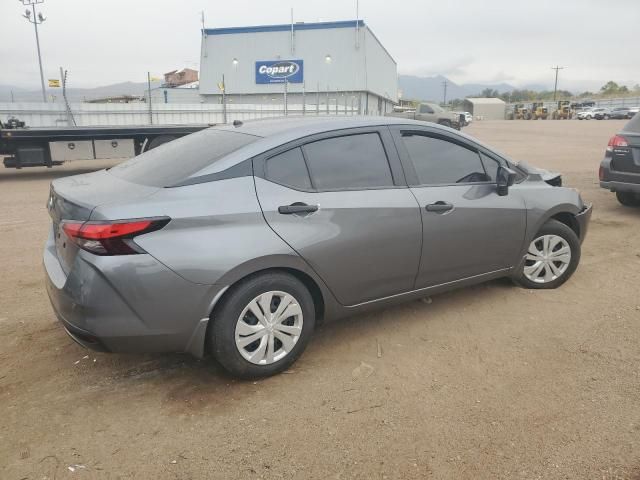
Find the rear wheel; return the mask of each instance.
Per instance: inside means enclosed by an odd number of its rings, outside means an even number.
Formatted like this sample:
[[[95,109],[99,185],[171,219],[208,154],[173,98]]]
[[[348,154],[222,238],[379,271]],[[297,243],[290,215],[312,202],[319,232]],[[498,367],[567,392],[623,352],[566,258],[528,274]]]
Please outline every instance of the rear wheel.
[[[616,192],[616,197],[620,204],[631,207],[640,207],[640,194],[629,192]]]
[[[519,276],[515,279],[517,283],[526,288],[539,289],[549,289],[556,288],[564,283],[574,272],[580,260],[581,250],[579,239],[573,230],[566,225],[555,220],[549,220],[542,227],[530,244],[520,271]]]
[[[296,278],[284,273],[276,272],[263,274],[252,277],[235,286],[212,316],[213,325],[209,332],[209,339],[215,359],[232,375],[242,378],[253,378],[270,376],[287,369],[303,352],[313,332],[315,324],[315,312],[313,300],[307,288]]]

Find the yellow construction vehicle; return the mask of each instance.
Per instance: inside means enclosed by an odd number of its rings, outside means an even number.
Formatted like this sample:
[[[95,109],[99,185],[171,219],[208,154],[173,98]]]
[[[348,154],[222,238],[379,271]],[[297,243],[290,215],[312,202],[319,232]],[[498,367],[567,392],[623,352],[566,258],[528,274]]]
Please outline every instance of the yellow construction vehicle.
[[[529,113],[528,109],[526,108],[525,108],[524,104],[515,104],[513,107],[513,111],[509,114],[509,119],[518,119],[516,120],[528,119]]]
[[[558,101],[557,105],[557,109],[552,114],[552,119],[571,119],[573,116],[573,112],[570,101],[566,100],[562,101]]]
[[[543,106],[545,105],[541,102],[533,102],[532,105],[531,114],[528,119],[532,119],[536,120],[541,119],[547,119],[548,115],[548,108]]]

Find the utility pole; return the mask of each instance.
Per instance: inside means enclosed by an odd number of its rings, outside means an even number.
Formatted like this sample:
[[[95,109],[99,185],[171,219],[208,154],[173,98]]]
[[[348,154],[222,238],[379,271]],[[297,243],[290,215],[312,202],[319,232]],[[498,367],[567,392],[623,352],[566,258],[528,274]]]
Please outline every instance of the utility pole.
[[[148,107],[149,121],[152,126],[153,123],[152,105],[151,88],[151,81],[150,72],[147,72],[148,88]]]
[[[551,67],[551,69],[555,70],[555,76],[554,95],[553,100],[556,101],[557,90],[558,80],[558,71],[565,68],[566,67],[554,66],[556,67]]]
[[[288,114],[288,82],[286,77],[285,76],[284,83],[284,115],[287,116]]]
[[[36,12],[36,5],[39,4],[44,3],[44,0],[20,0],[24,6],[31,7],[31,11],[27,8],[22,16],[34,25],[36,40],[40,74],[43,102],[46,103],[47,101],[44,78],[38,30],[38,25],[42,24],[46,19],[42,14]]]
[[[446,80],[445,79],[442,83],[444,92],[443,99],[443,105],[446,105],[447,95],[447,91],[448,81]]]

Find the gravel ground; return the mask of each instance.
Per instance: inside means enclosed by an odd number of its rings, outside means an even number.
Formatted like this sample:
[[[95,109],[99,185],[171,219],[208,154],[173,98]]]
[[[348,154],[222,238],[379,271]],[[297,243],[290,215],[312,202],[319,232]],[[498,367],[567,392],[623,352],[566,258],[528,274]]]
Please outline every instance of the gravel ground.
[[[259,382],[239,382],[226,377],[211,360],[199,361],[184,355],[140,356],[97,354],[75,345],[57,324],[44,290],[41,252],[50,222],[44,205],[51,179],[103,167],[109,163],[81,162],[50,170],[0,171],[0,379],[0,479],[88,478],[223,479],[243,478],[364,479],[424,478],[481,479],[640,479],[640,211],[619,206],[613,195],[597,187],[597,167],[609,137],[623,126],[621,121],[506,121],[477,123],[464,130],[513,157],[564,173],[565,184],[578,188],[595,207],[580,266],[571,281],[555,291],[527,291],[502,280],[433,297],[432,304],[418,301],[322,327],[299,362],[287,373]]]

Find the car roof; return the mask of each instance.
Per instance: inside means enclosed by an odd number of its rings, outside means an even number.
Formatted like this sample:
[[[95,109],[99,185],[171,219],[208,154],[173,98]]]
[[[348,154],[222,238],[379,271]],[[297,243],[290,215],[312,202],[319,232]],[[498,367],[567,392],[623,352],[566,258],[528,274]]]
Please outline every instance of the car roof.
[[[279,118],[254,120],[239,122],[233,125],[217,126],[211,128],[243,133],[267,138],[280,135],[285,133],[293,139],[330,131],[351,128],[414,123],[423,126],[424,122],[417,121],[396,117],[374,116],[288,116]]]
[[[235,165],[240,162],[292,141],[312,135],[354,128],[399,125],[427,126],[433,129],[440,129],[444,131],[452,132],[452,129],[437,124],[396,117],[368,116],[288,116],[279,118],[244,121],[236,124],[210,127],[211,129],[255,136],[259,138],[235,151],[208,167],[193,174],[191,178],[220,172]],[[469,139],[471,138],[459,132],[455,132],[461,136]]]

